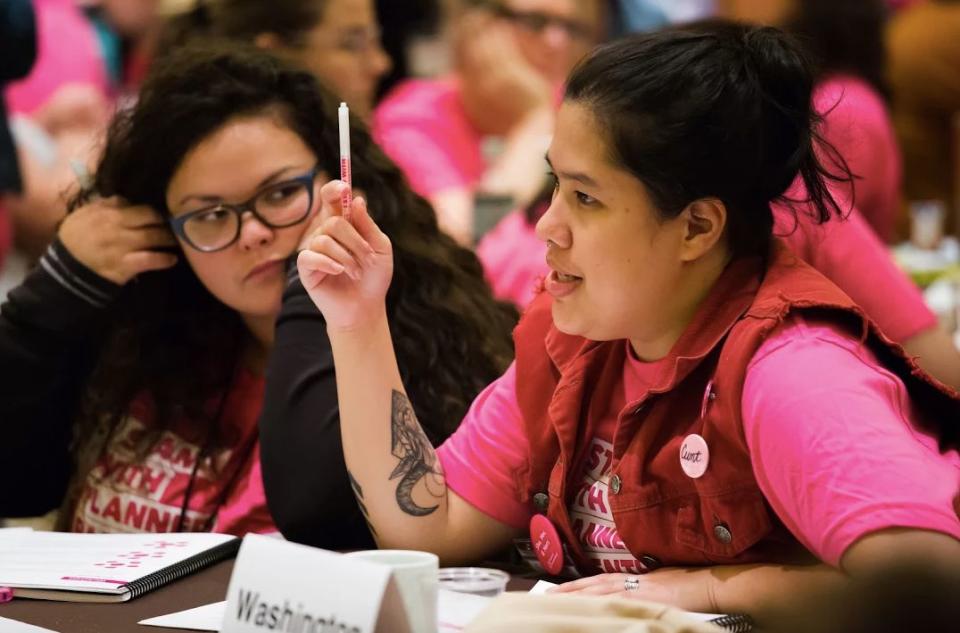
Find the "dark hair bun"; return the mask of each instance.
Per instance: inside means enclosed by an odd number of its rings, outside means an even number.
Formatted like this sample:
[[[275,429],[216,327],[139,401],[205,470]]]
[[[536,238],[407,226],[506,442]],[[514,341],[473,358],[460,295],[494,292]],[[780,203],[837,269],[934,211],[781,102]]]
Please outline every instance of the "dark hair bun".
[[[755,76],[756,91],[761,100],[760,111],[764,159],[761,163],[762,174],[760,190],[763,196],[771,200],[783,193],[794,180],[811,145],[812,135],[818,122],[812,105],[813,73],[811,64],[800,46],[792,37],[777,29],[769,27],[749,27],[743,26],[741,39],[746,53],[746,62]]]

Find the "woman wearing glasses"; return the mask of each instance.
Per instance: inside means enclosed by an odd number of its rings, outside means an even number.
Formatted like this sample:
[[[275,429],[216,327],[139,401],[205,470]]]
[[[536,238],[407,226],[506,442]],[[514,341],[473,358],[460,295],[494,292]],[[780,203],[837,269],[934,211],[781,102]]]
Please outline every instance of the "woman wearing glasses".
[[[302,485],[325,502],[328,546],[370,537],[357,508],[342,461],[333,371],[323,320],[297,281],[290,261],[319,206],[318,185],[339,166],[336,104],[308,73],[288,69],[270,55],[233,49],[194,49],[173,55],[157,66],[134,108],[121,113],[112,125],[92,186],[77,195],[53,245],[0,312],[0,476],[7,484],[0,493],[0,516],[35,516],[60,506],[60,527],[76,531],[151,532],[215,530],[236,533],[276,530],[266,506],[260,469],[258,419],[264,407],[265,434],[309,428],[308,440],[271,443],[274,461],[324,465],[322,478]],[[352,130],[356,186],[378,203],[379,217],[397,243],[398,284],[390,302],[398,342],[425,412],[465,411],[472,397],[509,362],[511,314],[492,300],[475,258],[439,232],[429,205],[404,188],[400,174],[359,127]],[[438,443],[453,430],[439,425],[431,431]],[[299,401],[310,404],[309,417],[294,408]]]
[[[598,40],[603,2],[599,0],[473,0],[457,25],[454,74],[437,80],[414,80],[401,84],[384,99],[374,112],[373,129],[378,143],[403,169],[415,190],[429,199],[437,211],[442,228],[463,243],[472,243],[474,194],[481,193],[508,196],[520,204],[533,198],[541,184],[544,170],[543,155],[552,130],[557,99],[564,78],[576,62]],[[503,146],[496,157],[485,156],[481,146],[486,137],[501,137]]]

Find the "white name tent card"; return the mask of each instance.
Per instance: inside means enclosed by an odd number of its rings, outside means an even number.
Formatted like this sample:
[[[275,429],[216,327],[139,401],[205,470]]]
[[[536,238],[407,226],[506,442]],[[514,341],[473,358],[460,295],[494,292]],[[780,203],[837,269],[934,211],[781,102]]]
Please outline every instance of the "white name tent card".
[[[198,631],[219,631],[224,618],[226,602],[222,601],[174,613],[154,617],[140,621],[138,624],[148,626],[167,628],[184,629]]]
[[[382,633],[386,631],[405,633],[408,629],[405,612],[389,567],[343,556],[336,553],[251,534],[243,539],[228,588],[226,605],[220,630],[224,633],[268,633],[274,631],[286,633],[313,631],[328,633]]]
[[[438,629],[439,633],[454,633],[462,630],[479,615],[481,611],[489,605],[491,598],[450,591],[441,588],[438,592]],[[214,632],[219,631],[224,618],[226,602],[218,602],[187,610],[143,620],[139,624],[148,626]],[[0,627],[0,633],[4,633]]]

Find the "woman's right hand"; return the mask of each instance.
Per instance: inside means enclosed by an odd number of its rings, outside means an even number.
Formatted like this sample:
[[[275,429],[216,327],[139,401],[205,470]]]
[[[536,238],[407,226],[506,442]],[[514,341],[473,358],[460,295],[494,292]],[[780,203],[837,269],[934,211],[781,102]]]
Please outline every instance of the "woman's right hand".
[[[81,263],[100,276],[119,285],[123,285],[139,274],[147,271],[160,270],[174,266],[177,261],[176,255],[156,250],[161,248],[177,246],[176,239],[159,213],[147,206],[127,206],[116,198],[94,200],[67,215],[59,228],[58,237],[66,249]]]
[[[553,87],[524,57],[518,48],[509,27],[483,10],[478,10],[464,17],[458,29],[455,43],[456,69],[460,79],[459,85],[464,107],[470,117],[479,128],[506,134],[533,113],[544,110],[553,112]]]
[[[304,239],[297,261],[300,278],[306,290],[325,318],[328,330],[349,331],[359,329],[383,316],[386,294],[392,278],[393,266],[392,246],[388,237],[382,232],[369,215],[365,199],[358,197],[354,199],[347,218],[343,212],[340,196],[348,185],[335,179],[321,188],[321,207],[318,227]]]

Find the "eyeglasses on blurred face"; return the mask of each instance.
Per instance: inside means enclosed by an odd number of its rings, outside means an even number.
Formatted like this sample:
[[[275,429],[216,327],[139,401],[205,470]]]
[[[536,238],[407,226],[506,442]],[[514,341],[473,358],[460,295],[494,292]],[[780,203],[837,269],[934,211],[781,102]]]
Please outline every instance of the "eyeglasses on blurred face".
[[[541,35],[551,27],[556,27],[562,30],[572,39],[584,42],[592,40],[594,33],[590,25],[575,19],[555,15],[540,11],[523,11],[515,9],[498,2],[481,3],[498,16],[509,21],[533,34]]]

